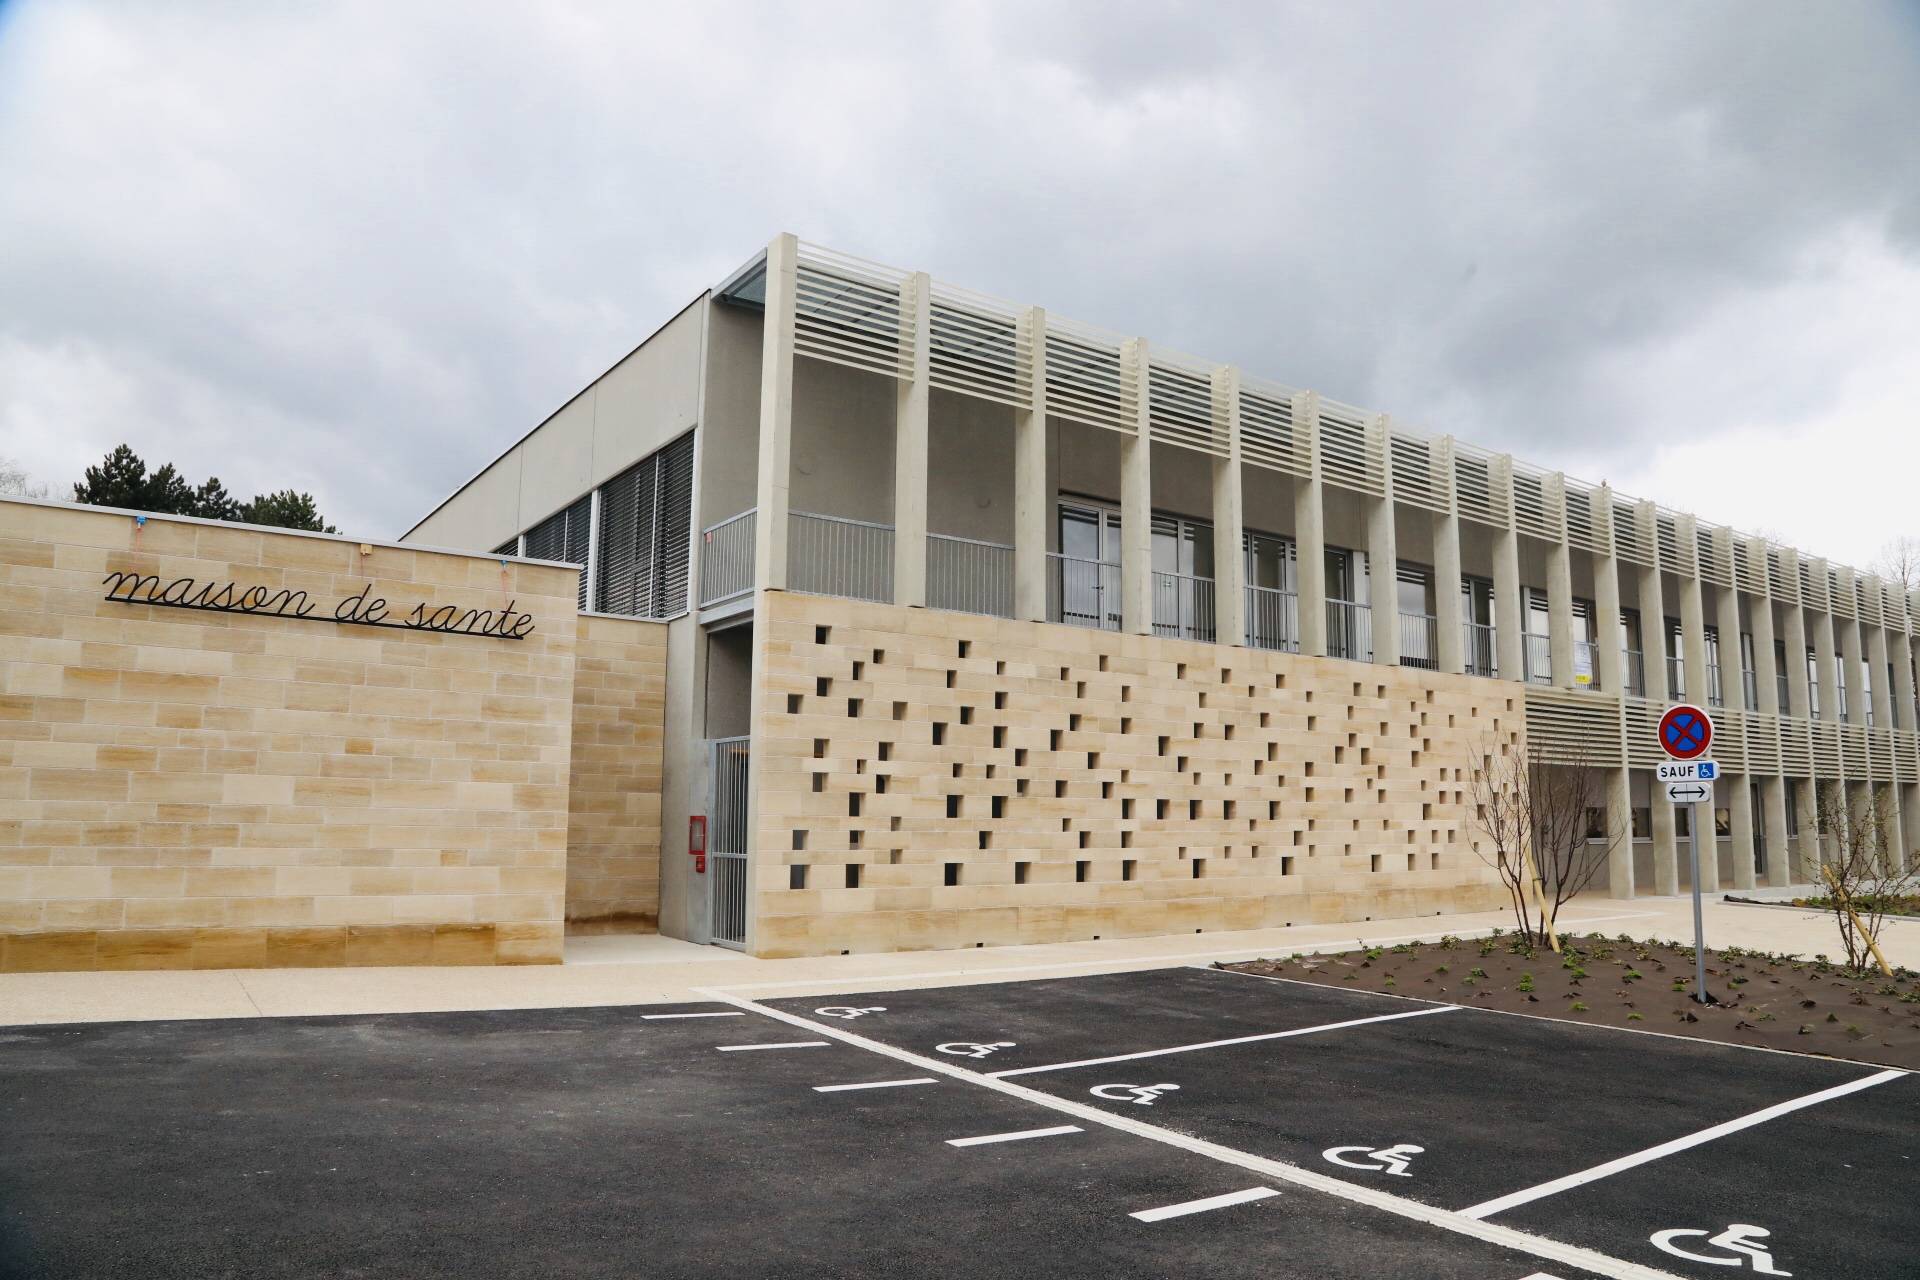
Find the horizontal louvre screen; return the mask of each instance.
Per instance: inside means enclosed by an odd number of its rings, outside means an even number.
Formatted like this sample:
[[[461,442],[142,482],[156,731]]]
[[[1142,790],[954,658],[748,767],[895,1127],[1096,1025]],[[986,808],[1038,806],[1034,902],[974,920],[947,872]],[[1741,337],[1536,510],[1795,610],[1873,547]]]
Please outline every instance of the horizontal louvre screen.
[[[591,498],[587,495],[528,530],[526,536],[526,555],[531,558],[582,565],[577,601],[580,608],[586,608],[587,589],[585,564],[587,560],[590,535]]]
[[[686,611],[691,531],[691,489],[693,465],[693,437],[690,433],[603,484],[597,609],[602,612],[644,618],[670,618]]]

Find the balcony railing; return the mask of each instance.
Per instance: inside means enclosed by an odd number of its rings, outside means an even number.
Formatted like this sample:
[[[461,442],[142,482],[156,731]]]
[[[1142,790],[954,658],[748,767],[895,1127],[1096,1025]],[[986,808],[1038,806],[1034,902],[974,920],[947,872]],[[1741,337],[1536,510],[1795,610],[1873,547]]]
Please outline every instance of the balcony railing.
[[[1298,601],[1295,593],[1249,585],[1245,588],[1247,641],[1250,647],[1297,653],[1299,649]]]
[[[1551,646],[1549,637],[1529,632],[1523,632],[1523,662],[1526,682],[1541,684],[1552,684]]]
[[[1757,694],[1757,678],[1754,670],[1742,668],[1742,685],[1745,710],[1756,713],[1759,709]]]
[[[1049,552],[1048,593],[1048,616],[1051,621],[1117,632],[1121,626],[1120,565]]]
[[[1327,622],[1327,656],[1360,661],[1372,661],[1371,618],[1370,607],[1362,602],[1326,600]]]
[[[792,591],[881,602],[892,600],[894,529],[889,525],[796,511],[791,513],[788,578]]]
[[[927,549],[927,603],[930,608],[1003,617],[1013,615],[1014,548],[1007,545],[929,533]]]
[[[1643,651],[1638,649],[1623,649],[1626,691],[1631,696],[1646,697],[1645,667]]]
[[[705,607],[725,602],[748,594],[753,590],[756,525],[756,510],[750,509],[702,530],[699,605]]]
[[[1401,612],[1399,616],[1400,630],[1400,665],[1431,670],[1438,670],[1436,618],[1431,614]]]
[[[1684,664],[1680,658],[1669,656],[1665,659],[1667,665],[1668,687],[1667,693],[1670,700],[1679,700],[1686,696],[1685,689]]]
[[[1213,642],[1216,635],[1213,578],[1192,575],[1155,571],[1152,576],[1154,633],[1162,637]]]
[[[1482,624],[1469,621],[1464,623],[1464,659],[1466,674],[1490,678],[1496,677],[1498,673],[1495,628],[1489,624]]]
[[[1713,706],[1724,706],[1724,694],[1721,664],[1715,663],[1708,663],[1707,669],[1708,703]]]
[[[1591,641],[1575,640],[1573,644],[1575,686],[1598,690],[1603,686],[1597,661],[1597,649]],[[1586,685],[1580,685],[1578,677],[1583,670],[1588,677]]]

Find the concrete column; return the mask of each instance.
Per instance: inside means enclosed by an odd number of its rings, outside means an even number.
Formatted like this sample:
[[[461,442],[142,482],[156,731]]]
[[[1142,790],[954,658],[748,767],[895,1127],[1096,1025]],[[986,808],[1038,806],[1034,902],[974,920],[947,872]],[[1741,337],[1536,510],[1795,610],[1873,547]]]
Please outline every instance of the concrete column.
[[[1697,521],[1691,514],[1676,517],[1676,540],[1679,551],[1679,562],[1674,568],[1678,581],[1683,660],[1687,700],[1699,706],[1709,706],[1710,687],[1708,683],[1702,588],[1698,564]]]
[[[597,486],[591,491],[590,502],[589,535],[587,557],[584,569],[586,584],[584,611],[590,612],[597,611],[599,607],[600,559],[603,521],[601,488]]]
[[[1806,661],[1806,652],[1809,642],[1806,614],[1807,603],[1798,588],[1798,556],[1791,548],[1780,551],[1782,575],[1791,593],[1791,601],[1783,600],[1782,626],[1789,690],[1789,707],[1781,712],[1807,721],[1811,714],[1811,683]],[[1796,731],[1783,724],[1783,733]],[[1798,731],[1805,737],[1805,729],[1802,725]]]
[[[1762,587],[1759,593],[1749,595],[1750,630],[1753,637],[1755,675],[1758,710],[1762,715],[1775,716],[1782,714],[1778,694],[1778,669],[1774,650],[1776,637],[1771,596],[1768,585],[1765,541],[1753,539],[1744,546],[1752,576]]]
[[[1866,639],[1864,647],[1868,670],[1872,677],[1871,700],[1873,725],[1883,729],[1890,728],[1893,722],[1893,692],[1889,685],[1889,648],[1887,634],[1883,627],[1861,624]]]
[[[1296,455],[1306,461],[1306,477],[1297,479],[1294,489],[1300,647],[1302,655],[1325,656],[1327,635],[1324,503],[1319,435],[1318,394],[1306,391],[1294,397],[1292,418]]]
[[[1904,816],[1899,784],[1874,784],[1874,802],[1880,806],[1885,819],[1886,844],[1883,850],[1883,864],[1888,873],[1896,873],[1904,866],[1905,854]]]
[[[1800,831],[1798,857],[1792,870],[1795,883],[1811,883],[1819,879],[1818,867],[1822,859],[1820,826],[1818,811],[1819,788],[1812,778],[1790,780],[1789,784],[1795,788]]]
[[[1742,628],[1740,622],[1738,588],[1714,586],[1711,590],[1713,611],[1719,639],[1725,706],[1743,711],[1747,710],[1744,689],[1744,665],[1741,653]],[[1734,551],[1730,530],[1719,528],[1711,532],[1718,557],[1728,566],[1730,579],[1737,581],[1738,576],[1734,566]]]
[[[1228,457],[1212,459],[1212,510],[1214,526],[1215,608],[1216,640],[1220,644],[1241,645],[1246,644],[1246,613],[1243,478],[1240,449],[1239,370],[1224,365],[1213,372],[1212,387],[1214,421],[1226,426]]]
[[[1563,473],[1555,473],[1543,479],[1542,486],[1548,520],[1557,535],[1547,546],[1547,585],[1549,616],[1549,649],[1553,685],[1568,689],[1575,688],[1573,616],[1570,550],[1567,540],[1565,512],[1565,478]]]
[[[1121,471],[1122,564],[1120,569],[1123,629],[1134,634],[1151,635],[1153,627],[1153,585],[1151,527],[1152,506],[1149,360],[1146,340],[1135,339],[1127,341],[1121,355],[1124,376],[1131,381],[1137,399],[1133,433],[1122,438]]]
[[[1618,900],[1635,896],[1630,780],[1629,770],[1625,768],[1605,769],[1606,828],[1613,843],[1609,851],[1607,874],[1610,896]]]
[[[1916,715],[1912,641],[1907,630],[1907,622],[1903,613],[1889,613],[1890,624],[1886,634],[1887,655],[1893,669],[1891,722],[1907,733],[1920,730],[1920,719]],[[1896,593],[1896,602],[1905,604]]]
[[[1812,640],[1815,654],[1815,677],[1818,683],[1816,699],[1819,704],[1820,718],[1829,721],[1839,721],[1843,709],[1838,690],[1839,658],[1834,621],[1832,614],[1823,610],[1814,615]]]
[[[927,600],[928,467],[930,400],[930,276],[919,272],[903,283],[901,301],[901,341],[903,351],[910,351],[909,376],[896,382],[896,426],[894,504],[894,603],[912,607],[925,607]]]
[[[1653,838],[1653,893],[1670,896],[1679,893],[1678,848],[1675,806],[1666,800],[1659,784],[1651,781],[1649,794],[1651,810]]]
[[[1698,807],[1692,816],[1697,825],[1689,834],[1698,849],[1698,861],[1702,893],[1718,892],[1720,884],[1719,840],[1715,818],[1718,787],[1715,799],[1707,805]],[[1664,795],[1656,799],[1656,803],[1664,802]]]
[[[1647,549],[1651,565],[1639,567],[1639,606],[1641,617],[1641,642],[1646,696],[1651,702],[1662,703],[1671,700],[1666,659],[1666,635],[1664,594],[1661,578],[1661,558],[1657,537],[1656,514],[1652,503],[1643,501],[1636,505],[1635,520],[1640,544]]]
[[[1618,562],[1614,553],[1613,492],[1604,483],[1591,497],[1593,531],[1596,545],[1605,549],[1592,556],[1592,571],[1595,588],[1594,648],[1596,681],[1602,690],[1620,696],[1625,694],[1625,661],[1620,641],[1621,623],[1621,605]]]
[[[1436,647],[1439,670],[1458,674],[1465,670],[1465,649],[1460,532],[1455,485],[1453,437],[1444,435],[1429,442],[1429,465],[1434,493],[1440,500],[1440,511],[1433,515]]]
[[[784,590],[788,580],[788,560],[795,309],[798,239],[789,233],[776,237],[768,246],[765,283],[755,536],[755,565],[757,584],[765,590]]]
[[[1514,523],[1513,466],[1511,455],[1501,454],[1489,460],[1489,487],[1496,516],[1503,522],[1496,528],[1493,547],[1496,661],[1500,678],[1524,682],[1526,678],[1524,662],[1523,617],[1518,552],[1518,535]]]
[[[1014,536],[1015,616],[1023,620],[1046,621],[1048,614],[1048,548],[1054,496],[1048,491],[1047,474],[1048,443],[1044,309],[1029,308],[1018,321],[1017,354],[1024,348],[1029,365],[1032,407],[1014,410]]]
[[[1382,460],[1382,498],[1366,497],[1371,625],[1373,661],[1382,665],[1399,666],[1401,651],[1397,582],[1397,546],[1391,460],[1390,424],[1386,415],[1378,415],[1366,427],[1370,440],[1369,454]]]
[[[1750,890],[1756,887],[1757,880],[1754,864],[1755,815],[1752,801],[1751,776],[1737,774],[1729,780],[1732,858],[1731,863],[1731,881],[1735,890]]]
[[[1790,781],[1778,775],[1761,779],[1764,818],[1762,834],[1767,843],[1767,865],[1765,883],[1773,888],[1792,884],[1792,853],[1789,847],[1786,823],[1786,789]]]

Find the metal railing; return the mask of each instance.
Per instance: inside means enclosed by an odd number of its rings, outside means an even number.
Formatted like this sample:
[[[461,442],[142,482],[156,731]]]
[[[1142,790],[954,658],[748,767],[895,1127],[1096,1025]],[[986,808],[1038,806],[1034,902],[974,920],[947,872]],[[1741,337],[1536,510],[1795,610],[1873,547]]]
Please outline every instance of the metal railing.
[[[1724,694],[1721,663],[1707,663],[1707,677],[1708,703],[1713,706],[1724,706]]]
[[[1049,552],[1048,593],[1048,617],[1050,621],[1117,632],[1121,626],[1120,565]]]
[[[1548,636],[1523,631],[1523,664],[1525,680],[1531,683],[1552,684],[1551,644]]]
[[[711,740],[712,827],[708,835],[712,886],[710,935],[712,942],[737,948],[744,946],[747,922],[749,832],[747,823],[750,767],[749,737],[735,737]]]
[[[1469,622],[1463,623],[1464,635],[1464,647],[1463,652],[1466,674],[1490,678],[1498,675],[1497,649],[1494,625]]]
[[[1009,545],[929,533],[927,549],[927,603],[930,608],[1010,618],[1013,613],[1014,573],[1014,548]]]
[[[1214,642],[1216,635],[1213,579],[1193,575],[1156,571],[1152,574],[1154,634],[1161,637]]]
[[[1358,602],[1328,599],[1326,603],[1327,624],[1326,647],[1327,656],[1358,661],[1372,661],[1373,651],[1371,636],[1371,613],[1369,605]]]
[[[881,602],[892,600],[894,530],[890,525],[796,511],[791,512],[788,575],[792,591]]]
[[[1669,656],[1665,659],[1667,668],[1668,686],[1667,695],[1670,700],[1678,700],[1685,697],[1684,663],[1680,658]]]
[[[1645,667],[1643,651],[1638,649],[1623,649],[1623,657],[1625,661],[1625,674],[1626,692],[1631,696],[1646,697]]]
[[[1756,673],[1751,669],[1742,668],[1742,684],[1745,709],[1750,712],[1757,712],[1759,708],[1757,693],[1757,680]]]
[[[1431,614],[1401,612],[1399,616],[1400,632],[1400,665],[1431,670],[1438,670],[1436,618]]]
[[[1296,653],[1299,649],[1298,599],[1295,593],[1264,587],[1246,586],[1247,643],[1250,647]]]
[[[1597,660],[1597,648],[1592,641],[1576,640],[1572,643],[1574,668],[1574,687],[1578,688],[1599,689],[1603,686]],[[1584,670],[1589,678],[1585,685],[1579,684],[1579,675]]]
[[[753,589],[757,509],[750,509],[702,530],[699,604],[703,607],[725,602],[750,593]]]

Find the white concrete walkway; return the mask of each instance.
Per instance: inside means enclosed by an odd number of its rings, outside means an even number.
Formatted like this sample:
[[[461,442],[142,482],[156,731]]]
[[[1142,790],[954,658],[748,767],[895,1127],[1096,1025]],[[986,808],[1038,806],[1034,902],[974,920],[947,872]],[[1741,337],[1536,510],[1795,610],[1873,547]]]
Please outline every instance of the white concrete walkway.
[[[1484,913],[1197,935],[1180,935],[968,950],[764,960],[657,936],[588,936],[569,940],[565,965],[517,967],[309,969],[19,974],[0,975],[0,1024],[191,1018],[249,1017],[633,1004],[700,1000],[703,987],[752,994],[826,994],[1072,975],[1246,959],[1455,935],[1476,936],[1511,923],[1503,914]],[[1706,907],[1708,943],[1807,955],[1840,952],[1838,935],[1828,917],[1812,911],[1728,904],[1713,899]],[[1563,912],[1563,928],[1660,939],[1691,939],[1691,907],[1687,897],[1619,900],[1585,896]],[[1890,922],[1882,942],[1890,962],[1920,969],[1920,920]]]

